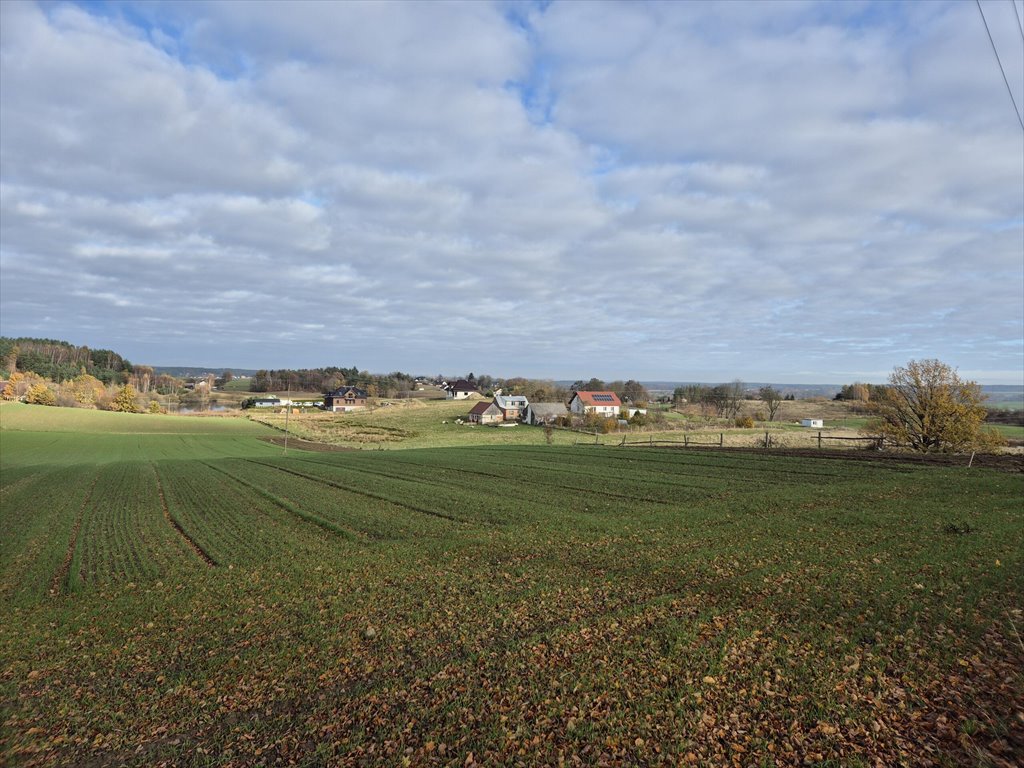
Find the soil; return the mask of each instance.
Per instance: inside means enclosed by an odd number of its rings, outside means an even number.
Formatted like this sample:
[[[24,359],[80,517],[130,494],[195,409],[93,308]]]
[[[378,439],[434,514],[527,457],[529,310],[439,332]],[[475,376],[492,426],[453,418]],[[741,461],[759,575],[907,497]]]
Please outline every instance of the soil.
[[[301,450],[321,452],[346,452],[358,449],[344,446],[333,445],[305,440],[293,437],[287,438],[287,447]],[[285,437],[281,436],[275,436],[273,437],[265,437],[260,439],[278,446],[285,447]]]
[[[941,466],[980,467],[1016,473],[1024,473],[1024,454],[975,454],[972,461],[971,455],[953,454],[919,454],[863,450],[793,449],[779,448],[766,451],[772,455],[824,459],[836,459],[850,461],[865,461],[879,463],[899,463],[926,466]],[[703,446],[701,450],[766,453],[764,449],[733,447]]]

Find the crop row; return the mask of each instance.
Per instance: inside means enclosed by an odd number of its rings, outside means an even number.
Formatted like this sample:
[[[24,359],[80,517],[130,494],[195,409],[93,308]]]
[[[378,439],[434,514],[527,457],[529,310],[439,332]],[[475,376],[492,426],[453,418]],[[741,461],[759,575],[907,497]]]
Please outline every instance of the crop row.
[[[513,463],[490,456],[482,456],[467,452],[452,453],[440,461],[437,456],[426,452],[407,452],[389,462],[388,471],[403,477],[422,477],[443,472],[445,482],[459,482],[459,477],[478,486],[485,483],[513,484],[517,493],[536,492],[538,488],[554,488],[563,496],[566,491],[608,498],[627,499],[631,502],[678,503],[693,502],[721,489],[722,481],[698,476],[675,476],[658,469],[631,465],[626,468],[592,466],[579,453],[569,454],[553,453],[533,459],[518,460]]]
[[[661,506],[669,502],[643,494],[631,495],[611,489],[571,484],[571,478],[560,475],[553,477],[543,472],[527,474],[517,477],[500,474],[485,466],[475,469],[464,464],[457,465],[427,466],[403,459],[390,460],[385,468],[364,462],[355,462],[341,466],[318,459],[306,460],[306,471],[324,478],[347,478],[348,482],[371,482],[391,494],[399,483],[424,495],[442,492],[451,508],[466,511],[476,504],[487,512],[481,522],[563,521],[568,517],[579,515],[587,516],[614,511],[627,501],[636,514],[641,515],[649,511],[652,505]]]
[[[197,563],[187,544],[174,530],[165,517],[160,499],[156,473],[151,465],[132,462],[101,466],[95,487],[84,511],[69,575],[68,587],[73,592],[85,584],[125,581],[146,577],[158,577]]]
[[[552,510],[531,509],[523,503],[516,488],[497,483],[477,483],[475,487],[454,485],[444,476],[435,473],[412,478],[405,477],[389,462],[361,462],[342,459],[329,463],[318,458],[301,460],[301,472],[312,479],[331,484],[336,488],[344,489],[388,501],[429,516],[445,518],[465,524],[502,525],[529,519],[539,512]]]
[[[237,438],[213,436],[143,435],[128,437],[111,455],[127,456],[136,447],[132,460],[97,465],[80,456],[74,463],[46,466],[38,463],[51,446],[48,434],[28,440],[17,464],[6,463],[0,485],[4,536],[0,538],[0,595],[32,600],[52,590],[77,590],[88,584],[156,577],[183,569],[276,561],[286,563],[300,553],[339,554],[335,547],[367,547],[380,540],[446,539],[460,531],[516,525],[614,527],[625,509],[632,520],[647,520],[654,526],[682,521],[707,527],[706,535],[729,535],[722,505],[735,512],[773,513],[788,501],[785,489],[821,484],[817,503],[826,506],[851,483],[861,483],[868,476],[866,468],[809,460],[798,463],[756,454],[727,455],[639,448],[617,450],[605,447],[488,447],[379,453],[297,454],[284,458],[264,444],[247,445],[238,458],[223,458]],[[897,472],[872,467],[872,483],[880,489],[897,481]],[[205,458],[200,461],[169,460],[191,451]],[[843,503],[844,518],[851,521],[859,510]],[[800,515],[787,518],[799,526]]]
[[[61,470],[37,471],[27,474],[4,471],[0,508],[0,595],[17,601],[36,600],[53,588],[60,588],[62,584],[54,582],[68,549],[68,541],[81,516],[96,474],[92,467],[72,467]]]
[[[365,540],[407,538],[448,532],[453,522],[426,509],[419,509],[379,495],[366,485],[346,486],[308,472],[305,463],[290,459],[286,461],[240,461],[226,462],[222,465],[235,477],[263,493],[270,494],[293,510],[316,515],[352,534],[356,538]]]

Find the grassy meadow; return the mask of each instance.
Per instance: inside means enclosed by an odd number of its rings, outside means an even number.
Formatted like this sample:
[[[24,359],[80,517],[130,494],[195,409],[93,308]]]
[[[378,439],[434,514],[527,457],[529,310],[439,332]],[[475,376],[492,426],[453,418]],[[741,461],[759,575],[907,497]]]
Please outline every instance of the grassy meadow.
[[[541,430],[471,428],[439,424],[437,409],[423,408],[423,426],[406,419],[405,451],[288,452],[261,439],[281,433],[246,419],[128,415],[3,404],[0,417],[0,763],[15,765],[797,765],[1010,765],[1024,743],[1024,644],[1024,476],[1002,472],[748,454],[568,444],[569,433],[547,446]],[[383,409],[342,422],[368,432],[395,426]]]
[[[287,427],[289,433],[309,441],[366,450],[456,447],[470,445],[514,446],[547,445],[548,437],[542,428],[522,424],[512,427],[461,423],[478,400],[448,401],[411,399],[391,401],[386,406],[348,413],[309,411],[288,414],[288,423],[283,412],[249,411],[248,418],[282,432]],[[802,429],[797,420],[807,414],[829,419],[824,424],[829,435],[853,437],[869,419],[851,414],[847,405],[824,402],[791,404],[788,413],[780,412],[777,422],[752,429],[738,429],[729,424],[723,426],[669,409],[662,409],[665,426],[635,429],[598,436],[595,441],[606,444],[652,440],[683,441],[683,430],[693,433],[687,438],[699,443],[718,443],[719,433],[724,433],[725,445],[751,447],[763,439],[766,429],[773,434],[773,444],[789,447],[810,447],[817,444],[817,430]],[[552,445],[572,445],[595,440],[593,436],[565,430],[554,430],[550,437]],[[752,412],[757,405],[750,401],[745,409]]]

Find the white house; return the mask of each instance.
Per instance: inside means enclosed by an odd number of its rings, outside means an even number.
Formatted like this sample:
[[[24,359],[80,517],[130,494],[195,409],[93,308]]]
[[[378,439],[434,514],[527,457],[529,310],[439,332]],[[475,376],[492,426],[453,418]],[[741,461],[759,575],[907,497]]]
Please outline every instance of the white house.
[[[474,394],[479,394],[478,390],[471,382],[461,379],[453,383],[447,383],[443,386],[446,392],[446,399],[451,400],[456,400],[465,399]]]
[[[620,399],[613,391],[578,391],[573,393],[569,403],[569,409],[572,413],[580,415],[594,413],[610,418],[617,418],[622,406]]]

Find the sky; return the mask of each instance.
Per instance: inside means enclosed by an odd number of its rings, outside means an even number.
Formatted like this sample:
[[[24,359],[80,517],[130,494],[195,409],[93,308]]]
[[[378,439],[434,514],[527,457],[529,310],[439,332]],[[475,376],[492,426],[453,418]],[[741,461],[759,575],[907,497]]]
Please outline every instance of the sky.
[[[876,382],[911,359],[940,358],[982,384],[1024,383],[1024,131],[1013,110],[1024,106],[1024,0],[985,0],[981,3],[1009,89],[975,2],[429,2],[15,2],[0,2],[0,334],[51,338],[116,350],[136,363],[244,368],[353,366],[374,372],[693,381]]]

